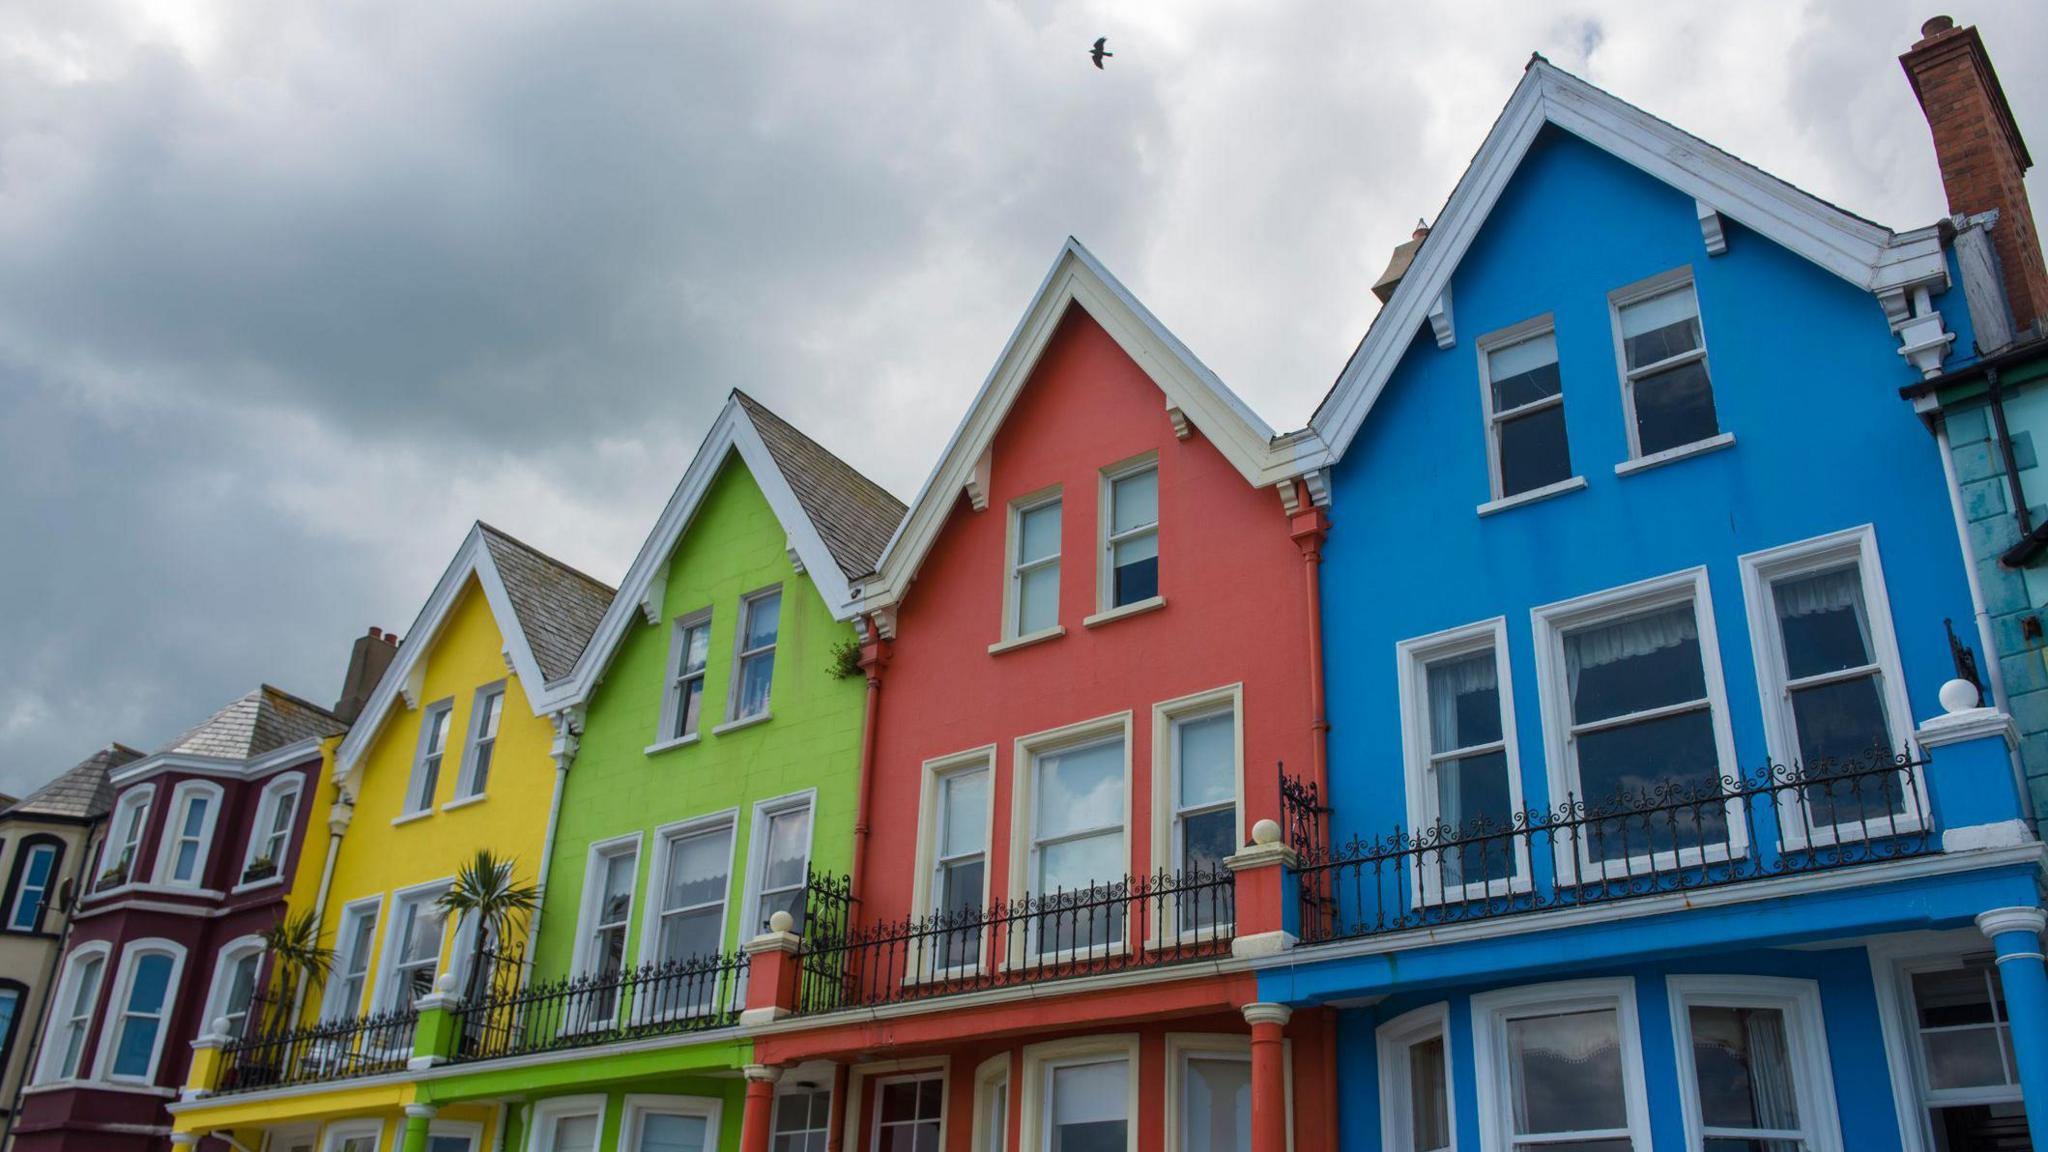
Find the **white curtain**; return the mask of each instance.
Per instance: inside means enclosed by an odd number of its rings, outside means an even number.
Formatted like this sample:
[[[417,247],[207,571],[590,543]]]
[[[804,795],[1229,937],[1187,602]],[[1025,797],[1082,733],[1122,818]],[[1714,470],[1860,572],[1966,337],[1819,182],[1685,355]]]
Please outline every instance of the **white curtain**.
[[[1495,696],[1497,710],[1498,686],[1496,660],[1491,649],[1479,654],[1432,663],[1426,671],[1431,753],[1448,752],[1473,744],[1459,732],[1459,702],[1462,697],[1483,693]],[[1455,829],[1463,827],[1461,760],[1448,760],[1435,763],[1439,824]]]
[[[1791,1130],[1800,1126],[1783,1013],[1775,1009],[1752,1009],[1742,1011],[1748,1048],[1750,1080],[1755,1100],[1758,1127],[1768,1129]]]
[[[1582,672],[1641,657],[1698,639],[1697,625],[1692,605],[1688,603],[1596,626],[1565,635],[1564,648],[1570,690],[1575,701]]]
[[[1852,611],[1858,627],[1865,661],[1873,651],[1868,615],[1859,568],[1852,566],[1836,570],[1782,580],[1772,585],[1780,618],[1789,620],[1817,614]]]

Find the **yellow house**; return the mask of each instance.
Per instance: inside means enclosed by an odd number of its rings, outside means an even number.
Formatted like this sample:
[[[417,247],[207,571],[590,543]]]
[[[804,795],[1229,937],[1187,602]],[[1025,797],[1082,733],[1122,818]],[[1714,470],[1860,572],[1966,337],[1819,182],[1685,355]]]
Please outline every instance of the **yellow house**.
[[[544,875],[561,780],[574,739],[565,719],[535,711],[549,681],[566,677],[613,597],[612,589],[479,522],[456,553],[335,757],[320,795],[329,803],[326,821],[311,828],[291,894],[292,913],[314,912],[332,959],[325,979],[299,982],[298,1028],[255,1042],[220,1038],[217,1057],[194,1063],[213,1078],[173,1106],[175,1141],[188,1144],[206,1132],[226,1135],[251,1152],[389,1152],[400,1147],[408,1120],[426,1125],[428,1152],[481,1152],[495,1146],[502,1118],[494,1107],[435,1109],[416,1103],[409,1070],[416,1003],[441,981],[444,992],[470,978],[474,926],[443,915],[436,902],[480,848],[512,861],[515,879],[533,885]],[[493,949],[516,950],[525,941],[502,941]]]

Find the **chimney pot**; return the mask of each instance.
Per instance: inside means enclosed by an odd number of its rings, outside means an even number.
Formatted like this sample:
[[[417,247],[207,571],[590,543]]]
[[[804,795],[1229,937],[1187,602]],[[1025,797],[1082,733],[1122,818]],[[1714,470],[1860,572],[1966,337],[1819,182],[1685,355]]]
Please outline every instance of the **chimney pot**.
[[[1951,31],[1955,27],[1953,19],[1946,15],[1937,15],[1924,22],[1921,28],[1922,41],[1927,40],[1946,32]]]
[[[379,627],[373,626],[368,629],[368,636],[372,639],[382,639],[383,633]]]

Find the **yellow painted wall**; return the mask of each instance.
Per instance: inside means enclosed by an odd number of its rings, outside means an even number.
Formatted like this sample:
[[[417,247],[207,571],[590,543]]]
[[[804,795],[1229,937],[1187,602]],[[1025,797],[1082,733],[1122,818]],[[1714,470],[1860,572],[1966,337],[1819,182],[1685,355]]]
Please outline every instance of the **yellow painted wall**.
[[[424,684],[417,708],[406,708],[397,696],[347,782],[355,796],[353,815],[338,852],[323,919],[322,942],[334,947],[342,913],[348,904],[378,894],[385,896],[372,955],[383,958],[394,891],[451,877],[482,846],[513,860],[516,879],[536,883],[554,783],[551,724],[534,714],[519,678],[506,669],[504,636],[479,585],[472,576],[426,650]],[[507,685],[496,745],[483,799],[454,805],[479,688],[502,681]],[[427,709],[445,699],[453,702],[448,742],[431,814],[392,823],[402,815]],[[324,826],[312,835],[294,891],[294,904],[311,908],[326,850]],[[441,970],[449,971],[455,923],[450,919]],[[321,1010],[316,989],[307,999],[309,1012]],[[322,800],[332,799],[332,788],[322,790]],[[313,815],[324,825],[324,808]]]

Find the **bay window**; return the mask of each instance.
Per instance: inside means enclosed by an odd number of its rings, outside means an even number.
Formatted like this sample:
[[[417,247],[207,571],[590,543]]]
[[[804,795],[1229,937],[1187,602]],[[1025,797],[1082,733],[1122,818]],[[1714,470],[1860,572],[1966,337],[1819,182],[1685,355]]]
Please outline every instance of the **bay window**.
[[[184,949],[166,940],[145,940],[128,945],[122,957],[123,971],[110,1005],[110,1017],[100,1059],[106,1078],[117,1081],[152,1082],[163,1047],[168,1015],[175,995],[184,957]]]
[[[1130,1062],[1124,1058],[1053,1064],[1046,1070],[1045,1152],[1124,1152],[1128,1145],[1132,1118],[1129,1111]]]
[[[213,840],[214,827],[224,792],[218,785],[204,781],[188,780],[177,785],[172,794],[170,817],[159,858],[157,874],[163,882],[175,886],[196,887],[201,885]]]
[[[1507,1152],[1571,1149],[1575,1152],[1650,1152],[1651,1146],[1632,980],[1625,978],[1522,987],[1472,997],[1476,1037],[1476,1075],[1485,1146]]]
[[[69,1080],[80,1077],[83,1051],[90,1030],[111,947],[101,942],[82,946],[69,956],[57,989],[43,1053],[39,1080]]]
[[[1691,1147],[1796,1149],[1800,1152],[1836,1152],[1841,1145],[1817,986],[1809,981],[1756,977],[1710,976],[1668,977],[1686,1127]]]
[[[102,870],[95,882],[96,889],[111,887],[135,879],[135,865],[146,826],[154,788],[141,787],[124,794],[117,806],[110,827],[113,831],[107,840],[102,855]]]
[[[345,1020],[363,1011],[374,958],[372,949],[380,908],[380,901],[373,899],[348,906],[342,913],[328,991],[323,1004],[325,1020],[333,1021]]]

